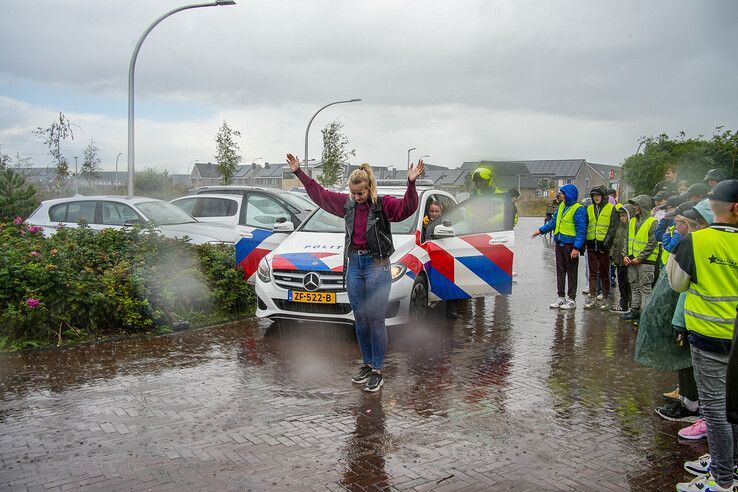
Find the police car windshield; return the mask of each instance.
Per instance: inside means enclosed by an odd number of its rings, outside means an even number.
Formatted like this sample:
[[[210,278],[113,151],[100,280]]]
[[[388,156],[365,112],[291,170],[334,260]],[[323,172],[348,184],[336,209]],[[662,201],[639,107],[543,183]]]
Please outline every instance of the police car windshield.
[[[339,233],[343,234],[345,231],[344,219],[335,216],[322,209],[317,209],[302,225],[300,230],[304,232]],[[391,222],[391,230],[393,234],[412,234],[416,229],[417,224],[418,210],[414,214],[400,222]],[[403,194],[396,197],[401,199]]]

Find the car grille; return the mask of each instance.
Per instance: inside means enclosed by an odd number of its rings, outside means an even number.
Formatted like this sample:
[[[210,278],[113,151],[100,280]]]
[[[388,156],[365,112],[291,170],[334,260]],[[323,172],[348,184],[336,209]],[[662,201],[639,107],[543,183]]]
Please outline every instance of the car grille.
[[[286,270],[276,269],[272,273],[275,283],[278,287],[289,290],[298,290],[305,291],[303,280],[305,276],[311,270]],[[321,271],[316,271],[315,273],[320,277],[320,286],[317,290],[321,292],[345,292],[345,288],[343,284],[343,272]]]
[[[346,303],[327,304],[307,303],[299,303],[281,299],[273,299],[276,306],[280,309],[286,311],[320,315],[345,315],[351,312],[350,304]]]

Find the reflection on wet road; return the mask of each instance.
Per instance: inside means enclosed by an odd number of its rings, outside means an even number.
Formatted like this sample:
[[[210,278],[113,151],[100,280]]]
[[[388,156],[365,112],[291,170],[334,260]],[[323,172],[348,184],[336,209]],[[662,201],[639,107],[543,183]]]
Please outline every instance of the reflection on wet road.
[[[528,236],[539,219],[520,219],[515,268],[518,274],[513,296],[478,299],[461,304],[459,320],[446,324],[439,308],[425,325],[391,329],[385,386],[379,394],[367,394],[349,382],[360,361],[353,335],[344,326],[280,325],[254,320],[147,340],[108,343],[53,351],[0,355],[0,490],[38,487],[128,489],[241,489],[456,490],[470,485],[480,489],[513,487],[517,490],[665,490],[685,478],[681,464],[707,451],[704,443],[679,444],[675,433],[681,426],[655,417],[653,407],[662,403],[661,393],[674,388],[676,376],[634,365],[635,329],[606,312],[577,310],[573,313],[550,310],[555,282],[553,251]]]

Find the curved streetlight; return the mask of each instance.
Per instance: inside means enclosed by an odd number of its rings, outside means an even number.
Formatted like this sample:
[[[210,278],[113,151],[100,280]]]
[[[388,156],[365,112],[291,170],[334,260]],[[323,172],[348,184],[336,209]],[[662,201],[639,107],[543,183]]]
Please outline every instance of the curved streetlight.
[[[348,103],[359,102],[362,100],[354,97],[354,99],[337,101],[328,104],[322,107],[317,111],[313,115],[309,121],[306,129],[305,136],[305,152],[304,157],[305,169],[305,173],[309,175],[308,143],[308,137],[309,131],[311,124],[317,115],[324,109],[332,105]]]
[[[143,33],[136,44],[130,60],[128,82],[128,151],[127,155],[128,163],[128,195],[133,197],[134,191],[135,152],[134,147],[134,75],[137,56],[143,42],[151,30],[163,20],[168,17],[178,12],[185,10],[202,7],[229,5],[235,5],[235,0],[216,0],[212,2],[188,5],[176,8],[164,14],[154,21]]]
[[[410,166],[410,152],[417,149],[415,148],[417,147],[412,147],[407,150],[407,167],[409,170]]]
[[[125,153],[119,152],[116,157],[115,168],[115,174],[114,185],[116,189],[118,185],[118,162],[119,158],[121,155],[125,155]]]

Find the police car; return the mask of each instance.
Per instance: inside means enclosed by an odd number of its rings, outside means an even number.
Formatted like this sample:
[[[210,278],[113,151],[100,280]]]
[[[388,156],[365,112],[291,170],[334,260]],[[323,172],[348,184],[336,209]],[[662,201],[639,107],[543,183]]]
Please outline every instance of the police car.
[[[484,296],[495,290],[502,294],[511,294],[514,237],[509,198],[503,193],[471,198],[458,205],[452,194],[432,188],[432,182],[418,180],[419,205],[417,211],[405,220],[391,224],[395,252],[390,258],[392,282],[385,319],[388,326],[401,324],[422,316],[431,302]],[[345,286],[343,253],[345,229],[344,219],[332,215],[321,209],[317,209],[295,229],[290,220],[278,220],[271,230],[259,229],[253,231],[252,237],[240,239],[236,246],[236,259],[248,281],[254,283],[257,297],[257,316],[262,318],[304,320],[350,324],[354,321]],[[441,217],[424,226],[423,219],[431,202],[441,202],[444,212]],[[403,196],[406,188],[403,181],[395,186],[379,185],[379,195]]]

